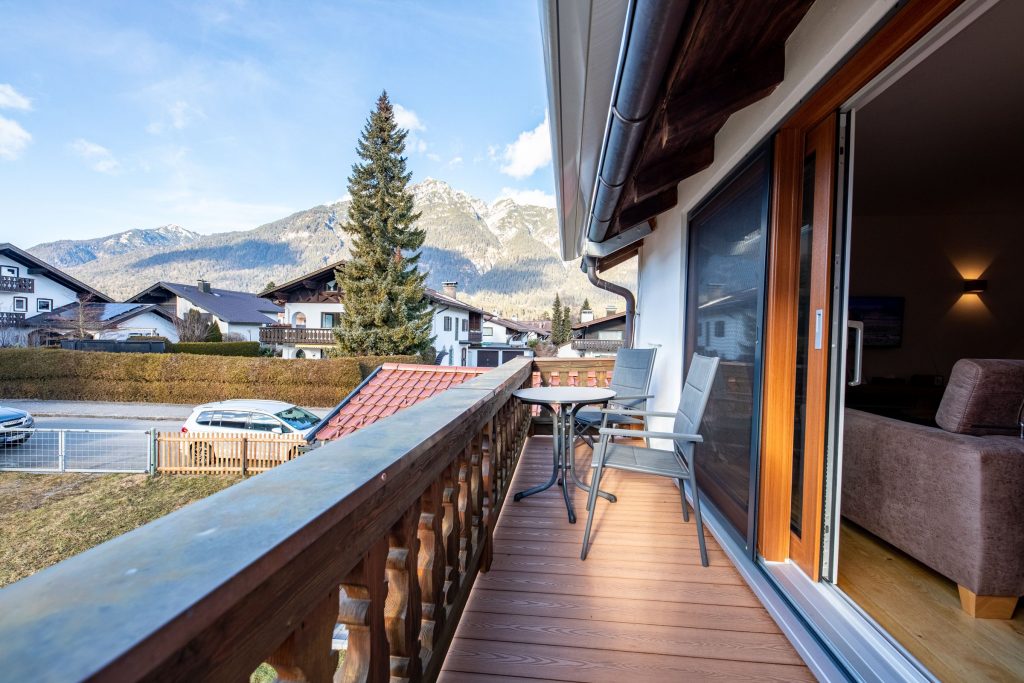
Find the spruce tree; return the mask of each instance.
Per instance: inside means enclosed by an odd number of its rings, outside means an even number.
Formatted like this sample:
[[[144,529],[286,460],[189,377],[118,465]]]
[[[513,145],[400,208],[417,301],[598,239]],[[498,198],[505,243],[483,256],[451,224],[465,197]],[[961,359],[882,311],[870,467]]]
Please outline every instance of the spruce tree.
[[[210,326],[205,338],[205,341],[210,342],[223,342],[223,336],[218,322],[215,320]]]
[[[564,342],[562,338],[563,326],[563,310],[559,294],[556,293],[552,308],[551,321],[551,342],[556,345],[560,345]]]
[[[592,310],[591,307],[588,297],[587,299],[586,297],[581,307],[581,313],[585,310]]]
[[[562,323],[563,327],[563,331],[562,335],[564,344],[571,341],[572,335],[572,324],[573,326],[571,310],[569,305],[565,303],[563,310]]]
[[[405,144],[407,132],[396,125],[392,103],[384,91],[368,119],[357,146],[360,161],[354,164],[347,184],[351,200],[347,221],[342,227],[351,238],[351,259],[338,272],[344,305],[340,326],[335,330],[340,352],[352,355],[386,355],[419,354],[431,345],[432,310],[424,294],[426,274],[416,270],[426,232],[414,226],[420,215],[414,212],[413,196],[408,186],[412,174],[406,171]]]

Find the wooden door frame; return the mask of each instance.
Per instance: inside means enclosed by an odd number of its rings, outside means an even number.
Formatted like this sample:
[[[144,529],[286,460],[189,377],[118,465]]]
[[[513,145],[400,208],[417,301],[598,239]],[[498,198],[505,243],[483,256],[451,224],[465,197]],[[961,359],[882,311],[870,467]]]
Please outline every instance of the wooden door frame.
[[[758,515],[758,551],[766,561],[781,561],[793,557],[816,581],[820,572],[822,503],[819,494],[812,517],[818,520],[815,534],[793,545],[790,529],[798,300],[800,215],[805,141],[809,132],[838,111],[840,107],[960,5],[964,0],[910,0],[801,105],[782,125],[774,138],[774,151],[765,336],[762,428]],[[820,478],[818,490],[824,485],[824,442],[815,463],[810,463],[805,449],[805,476],[809,463]],[[827,414],[826,397],[822,393],[821,415]],[[806,495],[804,513],[808,512]],[[832,203],[836,194],[832,187]]]

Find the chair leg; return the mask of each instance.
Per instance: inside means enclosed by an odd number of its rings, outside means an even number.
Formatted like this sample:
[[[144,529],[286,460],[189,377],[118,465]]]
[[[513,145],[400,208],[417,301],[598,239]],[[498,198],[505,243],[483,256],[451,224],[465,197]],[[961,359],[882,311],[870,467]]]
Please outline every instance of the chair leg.
[[[596,506],[597,492],[599,491],[604,459],[607,448],[607,437],[603,437],[600,444],[601,453],[597,468],[596,468],[592,477],[590,491],[588,497],[587,511],[588,513],[587,520],[581,553],[581,560],[585,560],[588,554],[591,530],[593,521],[596,511]]]
[[[689,522],[688,504],[685,495],[684,479],[677,479],[680,495],[682,510],[682,514],[684,522]]]
[[[699,496],[692,454],[688,459],[689,478],[692,494],[694,515],[696,524],[696,530],[702,564],[705,568],[709,565],[700,506]]]

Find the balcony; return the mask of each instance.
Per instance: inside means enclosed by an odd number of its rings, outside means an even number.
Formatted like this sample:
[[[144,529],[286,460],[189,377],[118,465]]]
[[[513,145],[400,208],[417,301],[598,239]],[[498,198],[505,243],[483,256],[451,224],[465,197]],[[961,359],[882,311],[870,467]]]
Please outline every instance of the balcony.
[[[6,292],[23,293],[34,293],[34,278],[28,278],[12,276],[0,276],[0,291]]]
[[[586,352],[615,354],[623,345],[623,340],[585,339],[573,339],[571,342],[571,348],[577,351]]]
[[[262,327],[260,331],[260,342],[267,345],[298,345],[331,346],[336,343],[332,328],[304,328],[282,327]]]
[[[542,381],[549,384],[604,383],[610,374],[611,360],[518,359],[344,438],[189,506],[0,591],[0,661],[11,680],[244,680],[262,661],[273,665],[282,681],[330,682],[340,662],[331,642],[338,624],[347,627],[347,646],[337,681],[376,681],[565,680],[583,683],[617,679],[664,681],[700,678],[812,680],[812,676],[712,538],[708,540],[712,567],[700,568],[693,525],[681,522],[678,491],[670,482],[617,472],[606,483],[621,501],[599,506],[592,555],[585,563],[578,559],[583,524],[568,525],[560,495],[539,495],[514,504],[507,494],[543,479],[551,473],[551,437],[529,437],[530,411],[512,397],[512,390]],[[39,643],[61,643],[61,657]]]
[[[0,311],[0,327],[10,327],[19,326],[23,324],[26,317],[26,313],[4,311]]]

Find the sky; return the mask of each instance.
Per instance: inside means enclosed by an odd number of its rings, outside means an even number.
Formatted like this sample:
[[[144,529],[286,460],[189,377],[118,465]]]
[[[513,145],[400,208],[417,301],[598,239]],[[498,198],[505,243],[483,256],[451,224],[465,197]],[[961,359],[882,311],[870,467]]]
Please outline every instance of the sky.
[[[553,180],[538,10],[535,0],[264,2],[237,0],[142,2],[0,1],[0,240],[28,247],[46,241],[95,237],[132,228],[148,228],[173,223],[203,233],[247,229],[344,196],[358,135],[381,90],[388,90],[401,126],[408,128],[407,154],[414,181],[434,176],[489,202],[506,195],[553,206]]]

